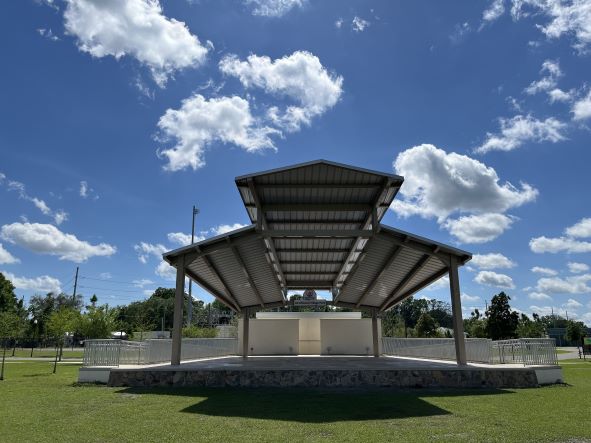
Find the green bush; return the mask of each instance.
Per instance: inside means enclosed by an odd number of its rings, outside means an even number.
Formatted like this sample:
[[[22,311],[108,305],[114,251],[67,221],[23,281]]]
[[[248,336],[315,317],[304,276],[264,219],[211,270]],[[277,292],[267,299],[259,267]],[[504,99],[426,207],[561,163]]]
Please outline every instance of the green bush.
[[[217,328],[201,328],[196,326],[184,327],[182,331],[182,336],[185,338],[215,338],[217,334]]]

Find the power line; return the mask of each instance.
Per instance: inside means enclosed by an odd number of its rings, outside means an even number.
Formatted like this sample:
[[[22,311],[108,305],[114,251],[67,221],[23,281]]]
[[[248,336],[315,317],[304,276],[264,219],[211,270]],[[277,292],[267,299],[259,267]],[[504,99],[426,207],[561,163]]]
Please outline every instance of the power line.
[[[80,288],[90,289],[106,291],[111,291],[115,290],[119,292],[137,293],[141,291],[143,290],[140,288],[136,289],[138,290],[120,289],[108,288],[100,287],[88,286],[84,285],[80,285]]]

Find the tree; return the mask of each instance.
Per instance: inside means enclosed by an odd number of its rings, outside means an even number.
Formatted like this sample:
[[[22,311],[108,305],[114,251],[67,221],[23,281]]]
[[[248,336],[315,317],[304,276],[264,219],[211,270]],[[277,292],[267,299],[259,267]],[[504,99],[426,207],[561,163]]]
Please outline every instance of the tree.
[[[423,312],[420,316],[417,322],[416,327],[416,332],[418,337],[437,337],[437,331],[438,325],[431,315],[425,312]]]
[[[487,325],[486,327],[489,338],[496,340],[514,338],[518,337],[516,331],[519,320],[519,316],[517,312],[512,311],[509,304],[511,298],[503,292],[493,296],[490,305],[486,311],[487,321]]]
[[[3,350],[2,359],[2,363],[0,373],[0,380],[4,380],[4,371],[6,351],[7,344],[9,339],[15,337],[21,320],[16,313],[7,311],[3,311],[5,312],[0,312],[0,340],[2,340],[2,346]]]
[[[55,338],[57,346],[56,347],[56,355],[54,363],[53,373],[56,373],[58,356],[62,354],[65,336],[69,332],[73,332],[79,316],[79,313],[73,309],[65,307],[64,307],[52,313],[47,322],[47,332]]]
[[[581,341],[582,337],[584,337],[586,332],[585,326],[583,322],[579,322],[571,320],[568,320],[566,328],[566,337],[569,341],[577,343],[577,346]]]
[[[17,307],[18,301],[16,296],[14,292],[15,287],[10,280],[6,279],[4,275],[0,272],[0,312],[15,311]]]
[[[97,307],[90,306],[87,312],[83,314],[77,319],[76,330],[87,339],[95,339],[110,338],[112,333],[120,328],[116,318],[117,314],[116,310],[109,310],[108,304]]]
[[[474,338],[488,338],[487,329],[487,319],[482,317],[478,309],[475,309],[471,314],[470,318],[464,320],[464,329],[468,336]]]
[[[51,292],[43,296],[36,295],[30,298],[28,310],[32,321],[37,320],[37,327],[40,334],[48,335],[47,322],[53,313],[62,309],[63,308],[67,308],[75,311],[80,312],[83,306],[83,297],[79,295],[74,298],[73,297],[62,293],[57,295]]]
[[[526,314],[521,314],[518,325],[516,331],[518,337],[523,338],[539,338],[544,337],[545,331],[544,324],[540,321],[538,316],[535,316],[533,322]]]

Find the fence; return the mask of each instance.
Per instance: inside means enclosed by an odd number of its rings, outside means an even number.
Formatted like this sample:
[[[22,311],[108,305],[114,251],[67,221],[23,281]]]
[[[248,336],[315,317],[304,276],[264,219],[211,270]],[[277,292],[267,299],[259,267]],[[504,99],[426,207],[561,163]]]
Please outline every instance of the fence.
[[[382,337],[382,353],[388,355],[423,358],[450,360],[455,360],[456,358],[454,339],[440,338],[402,338]],[[466,348],[467,360],[471,362],[491,363],[491,340],[475,338],[471,339],[469,337],[466,341]]]
[[[114,340],[85,340],[83,366],[108,366],[152,364],[169,362],[171,356],[172,340],[148,340],[141,342]],[[183,339],[181,360],[188,360],[217,357],[237,354],[238,343],[236,339],[226,339],[211,338],[207,339]]]
[[[506,364],[510,363],[528,365],[554,365],[558,364],[556,348],[554,339],[533,339],[529,338],[495,341],[487,339],[473,339],[467,338],[466,343],[467,361],[472,362],[494,364]],[[382,337],[382,354],[398,356],[450,360],[456,360],[454,339],[401,338]]]
[[[510,363],[518,363],[526,365],[531,365],[558,364],[558,360],[556,350],[555,339],[541,339],[525,338],[521,339],[504,340],[492,342],[492,363],[497,363],[501,364]]]

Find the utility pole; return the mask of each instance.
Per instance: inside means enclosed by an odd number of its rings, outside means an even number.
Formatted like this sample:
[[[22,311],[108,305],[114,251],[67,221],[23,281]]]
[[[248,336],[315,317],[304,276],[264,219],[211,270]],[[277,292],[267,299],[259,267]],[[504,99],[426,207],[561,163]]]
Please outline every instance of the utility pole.
[[[74,285],[73,294],[73,301],[75,304],[76,299],[77,289],[78,276],[79,272],[79,268],[77,265],[76,269]]]
[[[192,281],[193,280],[189,279],[189,288],[188,290],[189,296],[187,314],[187,321],[189,328],[192,324],[193,309],[192,296]],[[199,213],[199,209],[197,209],[195,205],[193,205],[192,214],[192,223],[191,240],[191,244],[195,243],[194,242],[195,228],[195,216]]]

